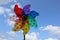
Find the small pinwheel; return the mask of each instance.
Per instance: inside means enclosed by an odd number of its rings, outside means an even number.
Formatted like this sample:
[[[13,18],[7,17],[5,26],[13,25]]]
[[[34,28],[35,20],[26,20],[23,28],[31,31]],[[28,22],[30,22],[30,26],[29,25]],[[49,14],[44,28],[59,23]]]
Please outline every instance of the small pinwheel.
[[[37,27],[37,23],[35,19],[37,15],[38,17],[39,13],[37,13],[37,12],[32,10],[32,12],[30,9],[31,5],[30,4],[26,5],[22,8],[19,8],[17,3],[14,8],[14,12],[15,12],[17,18],[19,18],[15,20],[15,23],[13,28],[12,31],[16,31],[23,30],[23,33],[24,35],[28,33],[30,29],[30,25],[31,27],[35,27],[36,28]]]

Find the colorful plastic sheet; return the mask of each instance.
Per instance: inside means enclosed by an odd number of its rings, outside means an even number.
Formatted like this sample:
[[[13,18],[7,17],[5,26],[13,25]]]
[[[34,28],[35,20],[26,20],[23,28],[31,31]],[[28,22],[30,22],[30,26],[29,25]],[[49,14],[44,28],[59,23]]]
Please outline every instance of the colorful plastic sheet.
[[[22,27],[22,21],[18,22],[15,23],[13,28],[12,31],[19,31]]]
[[[35,11],[30,11],[30,9],[31,5],[29,4],[24,6],[23,9],[18,7],[17,3],[14,8],[14,11],[16,15],[19,19],[18,18],[16,22],[15,20],[14,29],[13,27],[12,31],[16,31],[23,30],[23,33],[24,35],[28,33],[30,29],[30,26],[36,28],[37,27],[37,23],[35,19],[37,15],[38,16],[40,14]]]
[[[14,8],[14,11],[17,17],[20,18],[23,16],[22,10],[24,9],[20,8],[19,8],[17,4],[16,4]]]
[[[27,20],[29,23],[31,27],[37,27],[37,23],[35,19],[30,16],[28,16]]]
[[[35,11],[31,11],[26,15],[31,16],[34,18],[37,18],[35,17],[39,15],[40,14]]]
[[[28,22],[26,21],[24,26],[22,27],[23,33],[24,35],[28,33],[30,29],[30,26]]]
[[[31,5],[29,3],[27,6],[26,4],[23,8],[24,13],[27,14],[31,11],[30,10]]]

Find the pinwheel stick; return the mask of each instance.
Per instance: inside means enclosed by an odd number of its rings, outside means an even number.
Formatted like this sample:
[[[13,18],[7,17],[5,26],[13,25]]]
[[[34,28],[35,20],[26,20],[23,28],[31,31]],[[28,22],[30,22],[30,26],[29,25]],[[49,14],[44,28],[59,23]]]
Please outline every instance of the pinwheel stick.
[[[25,34],[24,36],[24,40],[25,40]]]

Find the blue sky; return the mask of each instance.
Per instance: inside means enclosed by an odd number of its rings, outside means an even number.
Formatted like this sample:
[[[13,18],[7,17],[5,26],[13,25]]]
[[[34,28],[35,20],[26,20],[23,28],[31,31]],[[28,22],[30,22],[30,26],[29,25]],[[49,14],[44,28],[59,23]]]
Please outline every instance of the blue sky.
[[[36,17],[36,22],[37,20],[38,27],[36,28],[31,27],[30,30],[26,36],[26,40],[59,40],[60,38],[60,0],[4,0],[6,1],[2,0],[3,1],[0,0],[0,40],[22,40],[23,38],[22,30],[21,30],[18,32],[13,32],[11,31],[14,26],[14,22],[10,21],[8,18],[8,16],[12,16],[14,13],[13,8],[16,3],[18,3],[20,7],[22,7],[23,9],[24,5],[31,4],[31,10],[34,10],[38,12],[39,14],[40,15]]]

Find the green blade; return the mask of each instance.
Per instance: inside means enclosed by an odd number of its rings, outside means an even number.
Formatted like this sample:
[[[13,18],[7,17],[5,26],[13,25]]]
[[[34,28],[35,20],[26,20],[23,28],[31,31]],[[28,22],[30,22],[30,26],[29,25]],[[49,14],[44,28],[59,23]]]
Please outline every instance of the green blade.
[[[29,23],[31,27],[37,27],[37,23],[35,19],[30,16],[29,17],[28,15],[27,20]]]

